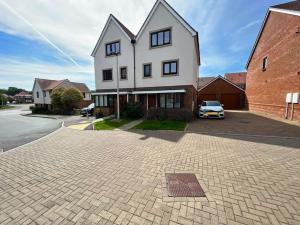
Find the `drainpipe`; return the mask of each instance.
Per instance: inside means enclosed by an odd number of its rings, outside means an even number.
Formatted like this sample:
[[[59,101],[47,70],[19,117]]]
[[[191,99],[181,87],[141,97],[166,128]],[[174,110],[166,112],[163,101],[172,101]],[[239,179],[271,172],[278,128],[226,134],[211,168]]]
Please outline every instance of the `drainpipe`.
[[[132,39],[131,42],[133,46],[133,50],[134,64],[134,91],[136,88],[136,59],[135,46],[136,40],[134,39]]]

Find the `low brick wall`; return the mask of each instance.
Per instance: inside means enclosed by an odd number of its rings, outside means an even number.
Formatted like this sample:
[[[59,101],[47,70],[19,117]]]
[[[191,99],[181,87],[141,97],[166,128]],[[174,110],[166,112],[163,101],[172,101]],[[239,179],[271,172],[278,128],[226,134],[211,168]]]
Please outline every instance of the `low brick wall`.
[[[275,105],[270,105],[257,103],[255,104],[249,104],[248,107],[249,107],[249,111],[256,112],[260,112],[265,114],[268,115],[280,118],[285,118],[285,106]],[[298,121],[300,121],[300,105],[298,104],[294,104],[294,107],[293,120]],[[289,104],[288,111],[288,117],[287,119],[291,120],[292,110],[292,106],[293,105]]]

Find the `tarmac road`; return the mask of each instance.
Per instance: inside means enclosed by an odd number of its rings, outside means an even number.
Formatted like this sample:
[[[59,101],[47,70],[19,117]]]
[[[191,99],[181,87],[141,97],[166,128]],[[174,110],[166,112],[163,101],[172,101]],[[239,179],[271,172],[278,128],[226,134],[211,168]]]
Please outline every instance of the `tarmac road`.
[[[22,116],[22,114],[30,113],[29,108],[30,105],[26,104],[27,105],[14,105],[17,106],[13,109],[5,110],[0,110],[0,153],[11,149],[42,137],[58,129],[61,125],[61,120],[52,119],[46,118],[42,118]]]

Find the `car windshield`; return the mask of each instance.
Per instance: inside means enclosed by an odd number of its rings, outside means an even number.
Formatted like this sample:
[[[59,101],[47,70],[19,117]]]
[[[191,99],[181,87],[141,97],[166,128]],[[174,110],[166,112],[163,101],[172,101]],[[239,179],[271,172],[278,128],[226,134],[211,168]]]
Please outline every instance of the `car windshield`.
[[[207,102],[203,102],[202,105],[203,106],[221,106],[219,102],[217,101],[205,101]]]
[[[94,108],[94,103],[93,103],[89,105],[88,108]]]

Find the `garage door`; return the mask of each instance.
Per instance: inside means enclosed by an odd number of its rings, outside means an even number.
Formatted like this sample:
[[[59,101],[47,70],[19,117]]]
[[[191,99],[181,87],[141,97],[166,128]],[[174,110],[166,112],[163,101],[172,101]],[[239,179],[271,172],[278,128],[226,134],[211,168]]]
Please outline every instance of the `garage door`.
[[[240,108],[240,95],[238,94],[222,94],[221,97],[221,103],[224,104],[224,108],[227,109],[236,109]]]
[[[201,104],[203,100],[204,101],[212,101],[217,100],[216,94],[200,94],[198,97],[198,104]]]

